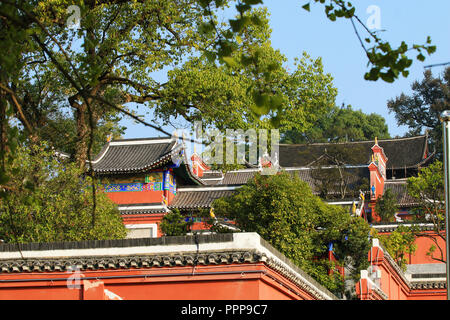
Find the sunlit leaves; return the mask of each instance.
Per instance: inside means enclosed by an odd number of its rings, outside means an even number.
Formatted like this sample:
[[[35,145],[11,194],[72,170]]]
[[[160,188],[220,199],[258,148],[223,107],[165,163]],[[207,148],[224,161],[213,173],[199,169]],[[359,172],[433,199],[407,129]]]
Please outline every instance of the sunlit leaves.
[[[249,232],[256,232],[280,251],[306,272],[332,291],[339,292],[342,284],[342,279],[329,276],[328,271],[331,266],[327,263],[327,259],[322,259],[327,252],[328,245],[332,242],[340,266],[346,264],[345,257],[351,256],[353,262],[348,265],[354,267],[354,273],[358,274],[361,269],[367,267],[367,252],[369,248],[368,235],[369,227],[363,219],[352,217],[341,207],[327,205],[318,197],[312,194],[311,190],[307,184],[299,178],[285,172],[271,176],[256,175],[248,184],[240,188],[237,193],[233,196],[216,200],[213,205],[217,217],[225,217],[234,220],[240,229]]]
[[[93,204],[91,179],[83,175],[82,171],[73,164],[58,157],[52,149],[43,144],[28,147],[19,147],[7,169],[14,174],[9,182],[4,182],[7,191],[0,202],[0,239],[9,242],[42,242],[92,240],[124,238],[126,234],[126,230],[116,206],[105,194],[100,192],[101,185],[95,184],[98,193],[95,198],[96,204],[95,224],[92,224],[92,208]]]

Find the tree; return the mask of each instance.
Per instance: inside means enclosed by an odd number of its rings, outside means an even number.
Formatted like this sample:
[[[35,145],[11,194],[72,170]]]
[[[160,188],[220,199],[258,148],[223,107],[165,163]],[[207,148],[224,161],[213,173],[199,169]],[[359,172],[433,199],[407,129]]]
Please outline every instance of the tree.
[[[164,216],[160,224],[160,228],[162,232],[165,236],[179,236],[186,235],[190,230],[193,223],[189,218],[185,218],[180,214],[179,210],[176,209],[164,215]]]
[[[126,230],[117,207],[101,190],[101,185],[95,185],[96,198],[92,197],[92,186],[90,177],[84,175],[78,167],[56,156],[54,151],[44,145],[36,145],[32,147],[19,146],[15,151],[15,157],[7,159],[6,165],[13,175],[10,181],[3,184],[2,197],[0,201],[0,238],[7,242],[41,242],[119,239],[126,237]],[[96,214],[92,216],[92,206],[96,206]]]
[[[436,151],[438,157],[442,159],[442,125],[440,122],[440,114],[445,110],[450,109],[450,67],[448,67],[441,76],[434,77],[430,70],[424,71],[424,78],[420,81],[415,81],[411,86],[413,93],[410,95],[402,94],[394,99],[389,100],[387,105],[390,111],[394,113],[398,125],[405,125],[409,127],[409,135],[423,134],[426,129],[429,132],[430,144]]]
[[[340,107],[335,106],[328,112],[319,117],[314,126],[305,131],[293,130],[288,131],[282,135],[282,143],[294,144],[307,143],[334,142],[346,142],[372,140],[376,137],[380,139],[385,139],[390,138],[387,125],[384,118],[378,114],[372,113],[368,115],[359,110],[353,110],[351,105]]]
[[[397,264],[405,271],[408,263],[409,262],[407,258],[409,254],[413,254],[417,248],[415,242],[418,230],[417,226],[409,226],[399,225],[394,231],[387,235],[383,235],[377,234],[376,229],[373,233],[372,236],[379,239],[384,248],[385,248]]]
[[[0,85],[10,104],[14,106],[18,118],[31,138],[36,139],[35,123],[30,115],[36,114],[43,94],[56,94],[50,101],[62,96],[65,101],[64,107],[71,111],[76,130],[76,157],[82,167],[94,148],[94,134],[97,124],[106,115],[125,115],[167,134],[164,130],[143,120],[128,110],[128,103],[134,103],[154,106],[173,97],[164,95],[164,83],[158,83],[151,73],[177,64],[190,56],[203,55],[209,59],[231,67],[236,67],[236,61],[240,59],[242,68],[249,70],[257,80],[248,92],[258,107],[253,110],[258,115],[271,113],[276,123],[284,113],[279,87],[269,85],[272,78],[276,78],[280,69],[272,63],[266,63],[266,57],[261,50],[250,50],[240,57],[235,55],[242,47],[250,30],[256,29],[265,23],[264,18],[254,14],[249,14],[253,7],[262,4],[263,0],[250,0],[238,1],[235,7],[238,15],[227,24],[219,24],[215,13],[235,2],[224,0],[183,0],[175,2],[159,1],[75,1],[80,12],[79,29],[70,28],[68,24],[72,17],[68,9],[72,2],[51,0],[44,2],[3,0],[0,5],[0,12],[2,28],[1,46],[7,50],[0,60],[2,77]],[[373,68],[365,77],[371,80],[381,79],[392,82],[401,72],[405,77],[412,62],[405,54],[410,49],[420,52],[418,60],[425,59],[421,51],[434,52],[434,46],[428,45],[432,41],[427,38],[427,45],[413,45],[411,49],[403,42],[398,49],[392,49],[390,45],[366,28],[368,35],[367,42],[375,45],[370,49],[363,47]],[[329,19],[344,18],[361,23],[352,4],[341,0],[320,1]],[[38,84],[38,98],[32,99],[28,89],[32,84]],[[303,7],[309,11],[310,3]],[[29,107],[33,112],[24,112]]]
[[[439,245],[438,239],[441,239],[443,243],[446,243],[445,224],[445,210],[444,179],[443,166],[440,161],[436,161],[428,167],[422,168],[417,177],[412,177],[408,179],[408,193],[417,200],[418,205],[415,211],[415,220],[422,222],[431,222],[433,225],[433,233],[423,231],[417,233],[417,237],[426,237],[434,242],[428,253],[433,260],[445,262],[445,248]]]
[[[386,189],[383,195],[378,197],[376,201],[375,207],[375,211],[380,218],[382,222],[395,222],[395,215],[398,211],[397,202],[397,198],[395,194],[390,189]]]
[[[367,253],[370,246],[368,241],[369,227],[363,219],[353,217],[341,207],[328,205],[318,197],[313,195],[308,185],[297,177],[292,177],[286,173],[274,175],[257,175],[246,185],[238,189],[237,193],[230,197],[216,200],[213,204],[216,216],[226,217],[235,221],[238,228],[248,232],[256,232],[297,265],[333,292],[342,292],[343,281],[335,272],[332,276],[328,274],[333,265],[325,258],[328,247],[332,242],[334,252],[338,259],[338,264],[350,268],[356,277],[367,265]]]
[[[248,118],[255,117],[264,124],[294,126],[297,120],[301,125],[311,123],[307,116],[315,113],[291,108],[295,100],[287,101],[287,96],[309,101],[309,90],[303,96],[290,91],[295,85],[285,88],[294,77],[286,77],[280,61],[276,64],[271,62],[280,55],[267,48],[267,43],[248,40],[262,36],[255,31],[264,25],[264,17],[251,12],[254,6],[261,4],[261,0],[236,1],[237,17],[224,26],[217,23],[216,12],[234,2],[225,0],[133,1],[70,1],[64,0],[36,1],[1,0],[0,5],[0,46],[2,50],[0,57],[0,159],[3,164],[20,137],[25,135],[31,144],[47,138],[56,147],[69,151],[81,169],[93,169],[87,165],[106,134],[121,134],[116,124],[118,117],[127,116],[167,135],[171,135],[156,124],[147,122],[129,108],[135,105],[144,106],[144,112],[163,106],[171,106],[170,116],[188,116],[184,108],[193,109],[189,95],[184,92],[183,101],[175,101],[169,85],[156,80],[153,73],[182,64],[190,58],[204,56],[210,62],[231,68],[238,75],[243,69],[252,74],[252,81],[245,91],[254,101],[249,107]],[[404,75],[411,62],[405,55],[408,46],[403,43],[399,49],[392,50],[388,44],[369,32],[375,45],[367,56],[377,69],[372,69],[368,79],[382,78],[387,81],[393,80],[400,72]],[[343,16],[350,19],[354,18],[354,6],[339,0],[331,0],[325,11],[330,19]],[[234,126],[236,117],[224,120],[208,110],[200,110],[214,120],[216,126]],[[79,28],[71,28],[68,24],[72,17],[68,7],[75,4],[81,11]],[[0,184],[12,178],[7,166],[1,165],[0,170]],[[412,50],[432,52],[433,46],[414,46]],[[228,110],[233,110],[234,105],[220,102],[216,105],[228,106]],[[203,102],[210,101],[210,92],[206,91]],[[320,106],[317,100],[312,102],[314,108]],[[165,109],[158,109],[160,117]],[[64,128],[71,129],[65,134]]]

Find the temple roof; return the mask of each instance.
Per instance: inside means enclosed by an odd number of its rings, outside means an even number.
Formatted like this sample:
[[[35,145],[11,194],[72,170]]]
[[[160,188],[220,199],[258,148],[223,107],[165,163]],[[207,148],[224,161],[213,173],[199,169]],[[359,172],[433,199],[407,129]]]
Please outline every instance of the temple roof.
[[[168,162],[172,160],[172,156],[181,150],[181,145],[176,143],[176,141],[170,138],[148,138],[144,139],[132,139],[116,140],[109,142],[92,162],[94,172],[101,174],[120,173],[142,172]]]
[[[259,171],[258,169],[243,169],[241,170],[231,171],[223,173],[223,175],[216,172],[206,172],[202,178],[205,183],[210,186],[236,186],[243,185],[249,182]],[[297,176],[302,180],[307,183],[315,194],[320,194],[320,180],[318,168],[292,168],[285,170],[288,174]],[[358,183],[365,179],[369,180],[369,171],[366,166],[356,166],[344,168],[344,170],[348,176],[348,183],[349,191],[354,191],[358,192],[360,190],[351,190],[357,187]],[[339,187],[340,181],[333,186],[331,186],[327,195],[338,195],[340,192]],[[333,169],[336,170],[336,167],[326,167],[321,169],[324,174],[329,174]]]
[[[291,144],[279,144],[279,151],[280,155],[279,159],[281,167],[306,167],[312,164],[325,154],[327,149],[343,146],[347,150],[353,150],[352,154],[361,154],[361,159],[359,164],[369,164],[372,153],[371,148],[375,145],[375,140],[370,141],[365,141],[338,143]],[[413,137],[401,138],[382,140],[378,140],[378,145],[383,148],[388,158],[387,165],[387,169],[393,169],[414,168],[419,166],[426,162],[434,154],[430,154],[428,150],[427,135]]]
[[[178,188],[176,196],[168,208],[173,209],[190,209],[209,208],[214,200],[216,199],[233,195],[235,193],[236,187],[220,186],[210,186],[206,187]]]
[[[96,174],[105,175],[137,173],[143,173],[162,166],[176,164],[173,167],[177,177],[182,180],[183,184],[201,185],[205,183],[193,174],[186,157],[184,145],[171,138],[144,138],[142,139],[130,139],[114,140],[106,144],[101,151],[92,162],[93,169]]]
[[[152,214],[165,213],[169,212],[169,211],[166,205],[162,203],[143,203],[141,204],[134,204],[120,205],[118,206],[119,212],[123,215],[144,214]]]
[[[414,198],[408,194],[407,189],[407,181],[402,179],[403,180],[386,180],[384,186],[384,192],[386,192],[386,190],[390,189],[397,198],[397,205],[399,208],[416,206],[418,203],[417,199]]]

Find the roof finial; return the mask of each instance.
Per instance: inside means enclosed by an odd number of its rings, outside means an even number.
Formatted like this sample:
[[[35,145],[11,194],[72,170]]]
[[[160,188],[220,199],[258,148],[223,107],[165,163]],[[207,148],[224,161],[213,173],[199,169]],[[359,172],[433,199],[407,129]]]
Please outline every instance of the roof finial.
[[[378,143],[377,137],[375,137],[375,145],[379,144]]]

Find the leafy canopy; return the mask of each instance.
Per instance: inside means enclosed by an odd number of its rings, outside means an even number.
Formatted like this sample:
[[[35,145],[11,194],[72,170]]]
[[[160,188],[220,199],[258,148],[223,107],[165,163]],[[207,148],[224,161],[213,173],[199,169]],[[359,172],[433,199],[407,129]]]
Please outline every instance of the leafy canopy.
[[[164,216],[160,224],[160,228],[162,232],[165,236],[179,236],[186,235],[190,230],[193,223],[188,217],[188,220],[180,214],[179,210],[176,209],[164,215]]]
[[[384,118],[376,113],[366,114],[359,110],[354,110],[351,105],[339,107],[335,106],[329,111],[319,116],[313,127],[303,131],[295,130],[289,130],[282,135],[282,143],[294,144],[305,143],[338,142],[345,142],[373,140],[376,136],[380,139],[385,139],[390,138],[388,127]]]
[[[398,211],[397,202],[397,197],[391,189],[386,189],[383,195],[379,197],[376,201],[375,208],[376,213],[378,214],[382,222],[395,222],[395,215]]]
[[[445,244],[443,248],[436,239],[441,239],[444,244],[446,240],[445,229],[445,204],[444,181],[444,172],[442,162],[437,161],[427,167],[421,169],[417,177],[408,178],[408,193],[417,200],[418,205],[414,211],[416,220],[420,222],[427,222],[433,224],[433,233],[425,232],[418,232],[416,236],[423,237],[427,237],[435,243],[429,247],[428,255],[436,261],[445,262]]]
[[[407,125],[409,129],[408,135],[414,135],[423,134],[426,129],[429,134],[431,147],[435,149],[438,157],[442,160],[443,155],[442,140],[442,125],[440,121],[440,114],[444,111],[450,109],[450,66],[440,75],[434,76],[430,70],[425,70],[423,80],[414,81],[411,86],[412,94],[408,95],[403,93],[399,96],[393,99],[389,100],[387,105],[390,112],[394,113],[398,125]]]
[[[91,178],[84,176],[79,168],[55,155],[54,151],[41,144],[27,148],[22,146],[18,147],[14,158],[7,164],[9,169],[13,174],[11,180],[4,184],[5,191],[0,202],[0,238],[7,242],[41,242],[64,241],[95,240],[124,238],[127,233],[117,207],[101,190],[101,185],[95,185],[97,194],[93,203]],[[96,208],[95,216],[92,216],[92,208],[95,204]]]
[[[367,253],[370,247],[368,239],[369,227],[363,219],[353,217],[341,207],[326,204],[318,197],[313,195],[308,185],[296,176],[292,177],[287,172],[275,175],[257,175],[246,185],[239,188],[237,193],[230,197],[216,200],[213,204],[216,216],[222,216],[234,220],[238,228],[247,232],[256,232],[297,265],[333,292],[342,292],[342,279],[335,273],[327,274],[334,267],[326,258],[329,245],[333,243],[333,250],[338,259],[338,265],[350,267],[356,277],[367,264]]]

